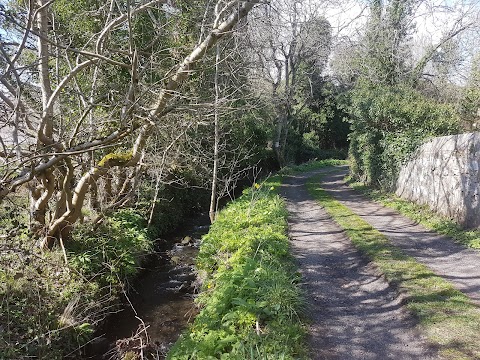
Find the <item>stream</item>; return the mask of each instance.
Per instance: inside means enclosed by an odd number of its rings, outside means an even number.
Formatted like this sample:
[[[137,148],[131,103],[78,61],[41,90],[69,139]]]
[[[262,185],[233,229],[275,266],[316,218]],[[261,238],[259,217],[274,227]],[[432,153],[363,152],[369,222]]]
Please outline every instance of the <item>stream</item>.
[[[181,333],[199,312],[193,302],[196,289],[196,277],[194,269],[194,262],[200,243],[201,235],[208,233],[209,225],[208,215],[204,214],[191,220],[172,235],[156,240],[155,252],[146,263],[143,270],[135,281],[131,284],[132,288],[124,298],[123,309],[119,312],[109,316],[102,327],[97,330],[95,339],[87,351],[90,359],[98,360],[137,359],[139,354],[141,359],[164,359],[168,350],[178,338]]]

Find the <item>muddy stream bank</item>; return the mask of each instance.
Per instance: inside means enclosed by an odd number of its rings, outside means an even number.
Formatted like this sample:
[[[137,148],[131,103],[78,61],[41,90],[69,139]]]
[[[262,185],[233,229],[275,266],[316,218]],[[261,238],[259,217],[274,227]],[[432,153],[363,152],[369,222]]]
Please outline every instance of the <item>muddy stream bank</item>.
[[[197,286],[194,262],[202,235],[207,233],[209,228],[208,214],[202,214],[190,220],[174,233],[157,240],[155,244],[155,254],[151,255],[136,280],[131,284],[131,288],[123,300],[123,305],[121,311],[108,317],[104,324],[97,330],[95,339],[87,349],[88,359],[98,360],[130,358],[133,354],[142,355],[144,359],[163,359],[169,349],[178,338],[181,333],[198,313],[193,301]]]

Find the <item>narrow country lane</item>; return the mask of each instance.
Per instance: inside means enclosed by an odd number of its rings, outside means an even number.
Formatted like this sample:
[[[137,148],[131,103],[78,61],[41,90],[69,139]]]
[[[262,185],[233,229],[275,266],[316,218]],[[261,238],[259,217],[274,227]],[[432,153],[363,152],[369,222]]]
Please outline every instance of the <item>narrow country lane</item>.
[[[289,213],[289,232],[292,239],[294,253],[298,261],[308,295],[308,311],[311,319],[310,340],[313,359],[403,359],[437,359],[436,354],[417,331],[414,320],[403,308],[397,295],[369,264],[363,259],[340,229],[311,197],[308,193],[305,184],[308,177],[317,173],[311,172],[286,178],[282,189]]]
[[[339,167],[339,171],[326,174],[322,180],[322,186],[327,192],[362,218],[375,228],[388,237],[393,244],[428,267],[435,273],[451,283],[459,290],[471,298],[476,304],[480,304],[480,253],[456,243],[452,239],[435,233],[417,224],[394,211],[378,203],[369,200],[346,185],[343,180],[348,171],[348,167]]]

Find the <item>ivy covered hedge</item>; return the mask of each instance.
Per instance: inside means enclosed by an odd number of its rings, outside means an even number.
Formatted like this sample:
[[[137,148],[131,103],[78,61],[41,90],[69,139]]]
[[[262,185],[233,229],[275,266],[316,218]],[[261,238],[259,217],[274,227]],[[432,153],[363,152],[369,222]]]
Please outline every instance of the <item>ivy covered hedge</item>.
[[[371,185],[390,190],[394,187],[401,165],[408,160],[410,155],[428,138],[438,136],[458,133],[460,121],[457,114],[451,105],[439,103],[434,100],[427,98],[419,92],[408,87],[396,85],[392,86],[359,82],[352,92],[350,113],[351,121],[350,147],[349,154],[353,176],[357,179]]]
[[[246,190],[243,195],[220,213],[209,233],[203,239],[196,265],[203,282],[203,290],[197,301],[202,310],[186,333],[184,333],[168,355],[169,359],[299,359],[306,358],[306,348],[304,340],[304,328],[299,318],[304,304],[298,283],[299,278],[290,252],[287,234],[286,212],[283,201],[274,192],[274,182],[269,183]]]

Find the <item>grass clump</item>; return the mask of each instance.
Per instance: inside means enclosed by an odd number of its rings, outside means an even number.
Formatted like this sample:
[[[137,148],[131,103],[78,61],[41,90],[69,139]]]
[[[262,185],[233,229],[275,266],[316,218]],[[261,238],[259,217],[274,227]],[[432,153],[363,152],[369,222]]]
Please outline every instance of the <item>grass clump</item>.
[[[289,241],[287,235],[286,211],[282,200],[273,190],[279,183],[278,178],[261,185],[255,185],[221,212],[209,232],[203,239],[196,265],[199,273],[203,280],[203,291],[196,300],[202,309],[189,330],[182,336],[169,353],[168,359],[299,359],[306,358],[305,331],[300,319],[300,314],[304,305],[303,298],[298,283],[299,277],[292,257],[289,252]]]
[[[396,286],[407,295],[407,307],[419,320],[422,329],[431,343],[437,346],[441,354],[447,359],[465,359],[480,358],[480,309],[472,303],[470,299],[452,286],[449,282],[437,276],[425,266],[419,263],[413,258],[406,255],[399,249],[393,246],[387,238],[341,203],[337,201],[324,191],[319,184],[321,176],[310,178],[308,186],[310,192],[343,229],[356,247],[372,261],[386,277],[388,281]]]
[[[415,203],[398,197],[394,194],[370,188],[362,183],[348,181],[351,187],[361,192],[373,200],[380,202],[384,205],[393,209],[416,222],[417,222],[429,229],[452,238],[455,241],[471,248],[480,249],[480,230],[476,229],[466,230],[452,220],[435,212],[425,205],[420,205]]]

